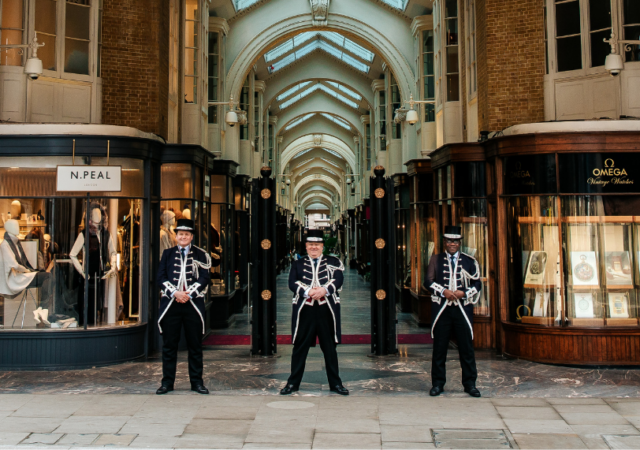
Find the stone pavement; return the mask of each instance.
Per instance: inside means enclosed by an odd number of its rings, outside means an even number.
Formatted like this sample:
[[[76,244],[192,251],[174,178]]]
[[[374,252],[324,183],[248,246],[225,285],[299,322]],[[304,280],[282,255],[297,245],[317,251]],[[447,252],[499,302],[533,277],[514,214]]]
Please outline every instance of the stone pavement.
[[[217,395],[203,396],[188,392],[177,392],[162,396],[129,394],[101,395],[0,394],[0,448],[161,448],[293,448],[308,449],[359,448],[365,449],[438,448],[640,448],[640,400],[617,398],[498,398],[388,396],[352,397],[298,395],[290,397],[255,395]]]

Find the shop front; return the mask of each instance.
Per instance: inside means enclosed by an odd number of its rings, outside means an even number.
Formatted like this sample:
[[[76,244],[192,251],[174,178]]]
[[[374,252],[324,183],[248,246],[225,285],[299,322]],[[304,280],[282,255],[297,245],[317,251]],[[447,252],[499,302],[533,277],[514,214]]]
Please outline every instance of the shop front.
[[[397,174],[392,177],[394,181],[394,195],[396,246],[396,297],[402,312],[411,312],[412,308],[410,289],[411,268],[410,223],[410,178],[405,174]]]
[[[638,364],[640,353],[640,329],[638,325],[638,295],[640,287],[640,171],[638,161],[639,131],[592,132],[561,133],[549,131],[536,134],[509,134],[489,142],[486,149],[495,169],[498,201],[497,237],[499,250],[496,270],[499,274],[500,304],[504,352],[510,355],[541,362],[572,364]]]
[[[159,290],[156,285],[157,268],[163,250],[174,246],[176,218],[189,217],[196,222],[195,244],[219,256],[213,276],[219,280],[218,293],[231,284],[233,261],[233,237],[226,231],[232,229],[233,199],[229,192],[236,164],[212,159],[202,147],[167,145],[158,137],[126,127],[73,125],[5,125],[0,130],[0,264],[0,368],[10,370],[94,367],[142,358],[157,349],[160,341],[157,326]],[[223,314],[213,312],[216,286],[214,281],[210,290],[208,327]],[[226,165],[234,169],[220,179],[213,179],[214,168]],[[63,181],[61,169],[70,167],[71,179]],[[114,172],[118,174],[121,182],[110,181]],[[219,230],[217,239],[213,227]]]

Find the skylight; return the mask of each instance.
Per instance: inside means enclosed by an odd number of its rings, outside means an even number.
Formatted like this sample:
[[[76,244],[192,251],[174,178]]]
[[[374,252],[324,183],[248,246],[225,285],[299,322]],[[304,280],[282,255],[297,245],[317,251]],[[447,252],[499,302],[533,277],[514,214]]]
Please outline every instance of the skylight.
[[[294,158],[298,158],[298,157],[302,156],[307,153],[314,149],[315,148],[311,148],[307,149],[297,154]]]
[[[336,32],[331,32],[326,31],[322,32],[319,32],[320,35],[333,42],[366,61],[371,62],[373,61],[375,55],[371,52],[347,38]]]
[[[316,84],[312,86],[296,95],[293,96],[284,102],[279,105],[279,109],[282,110],[288,107],[303,98],[314,92],[318,89],[318,84]]]
[[[326,158],[320,158],[324,161],[329,164],[334,166],[335,167],[340,168],[340,166],[336,163],[333,161]]]
[[[323,147],[323,151],[324,150],[329,153],[336,156],[341,158],[341,155],[340,155],[336,152]]]
[[[295,166],[297,167],[293,168],[296,169],[303,166],[304,165],[314,160],[312,159],[314,158],[310,158],[308,159],[307,159]]]
[[[362,99],[362,96],[358,94],[354,91],[336,82],[332,81],[327,81],[327,83],[331,85],[337,89],[338,90],[345,93],[355,99],[359,101],[363,100]]]
[[[340,94],[333,90],[322,84],[318,85],[324,92],[333,97],[339,100],[355,109],[359,109],[359,105],[353,101],[341,94]]]
[[[237,12],[238,10],[244,9],[258,2],[260,0],[234,0],[234,6]]]
[[[339,118],[326,113],[321,113],[323,117],[345,128],[346,129],[351,130],[351,125],[347,122],[342,119]]]
[[[350,40],[335,32],[306,32],[298,35],[275,48],[264,55],[265,62],[269,64],[268,69],[269,73],[273,73],[283,68],[313,51],[319,49],[328,53],[361,71],[368,73],[370,69],[368,65],[328,43],[328,41],[355,55],[365,61],[372,62],[375,56],[374,54]],[[300,48],[300,45],[316,37],[316,40],[305,45]]]
[[[303,88],[311,83],[311,81],[307,81],[305,82],[299,83],[298,85],[294,86],[283,93],[277,96],[275,99],[279,101],[287,97]]]
[[[335,176],[339,175],[338,174],[332,170],[328,168],[324,167],[322,167],[320,168],[330,173]]]
[[[402,11],[404,11],[408,2],[408,0],[381,0],[385,3],[393,7]]]
[[[312,113],[305,115],[298,118],[291,122],[285,127],[284,131],[287,131],[292,128],[307,120],[313,116],[315,115],[315,113]]]

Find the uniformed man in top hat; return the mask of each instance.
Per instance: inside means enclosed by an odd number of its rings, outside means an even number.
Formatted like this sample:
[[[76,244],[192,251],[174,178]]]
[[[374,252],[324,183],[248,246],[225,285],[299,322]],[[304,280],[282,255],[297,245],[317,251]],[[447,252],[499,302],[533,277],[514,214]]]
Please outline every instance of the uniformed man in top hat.
[[[332,256],[323,256],[323,230],[308,230],[305,240],[305,244],[308,255],[293,262],[289,276],[289,287],[293,293],[292,336],[293,346],[291,374],[286,385],[281,391],[281,395],[288,395],[298,390],[302,380],[309,348],[315,345],[317,337],[324,356],[330,390],[341,395],[348,395],[349,391],[343,386],[339,374],[338,360],[336,346],[341,342],[340,315],[340,301],[339,292],[342,286],[344,266],[340,260]]]
[[[162,255],[158,272],[158,282],[162,292],[158,323],[163,339],[163,376],[161,385],[156,394],[161,395],[173,390],[176,375],[178,347],[183,326],[188,349],[188,366],[191,385],[191,390],[201,394],[209,394],[203,380],[203,365],[202,340],[205,330],[205,299],[210,280],[211,259],[207,252],[193,245],[194,221],[189,219],[178,219],[175,231],[178,245],[165,250]]]
[[[480,391],[476,388],[477,372],[473,344],[473,306],[478,301],[482,287],[478,263],[473,257],[459,251],[462,238],[460,226],[445,226],[444,239],[445,252],[432,256],[427,270],[425,286],[432,294],[432,336],[434,340],[432,363],[432,383],[431,396],[438,396],[443,392],[446,381],[446,357],[451,335],[455,336],[458,345],[459,357],[462,370],[462,382],[465,392],[474,397],[481,397]]]

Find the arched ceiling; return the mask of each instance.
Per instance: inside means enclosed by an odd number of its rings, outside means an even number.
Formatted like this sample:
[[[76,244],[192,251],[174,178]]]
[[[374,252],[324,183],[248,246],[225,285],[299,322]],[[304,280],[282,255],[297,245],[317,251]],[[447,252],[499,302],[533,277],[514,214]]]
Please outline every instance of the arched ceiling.
[[[335,154],[346,161],[352,169],[356,167],[355,156],[352,148],[346,143],[330,135],[322,134],[317,135],[311,135],[303,136],[297,139],[290,144],[282,151],[280,173],[284,173],[284,169],[293,158],[300,156],[300,153],[313,148],[321,148],[330,155]]]

